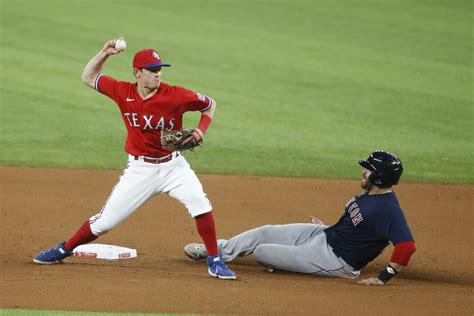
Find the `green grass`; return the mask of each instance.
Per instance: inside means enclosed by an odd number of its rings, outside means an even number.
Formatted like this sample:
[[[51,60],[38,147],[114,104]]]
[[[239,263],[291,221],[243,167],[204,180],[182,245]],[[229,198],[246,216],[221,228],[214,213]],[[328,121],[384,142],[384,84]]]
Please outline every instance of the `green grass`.
[[[79,80],[84,65],[102,46],[106,40],[123,35],[128,41],[128,50],[110,59],[103,72],[123,80],[133,80],[130,67],[134,52],[145,47],[155,47],[173,67],[163,72],[164,81],[181,85],[212,96],[218,103],[218,109],[202,150],[198,150],[198,158],[188,154],[190,162],[197,172],[212,173],[337,178],[356,178],[361,173],[354,160],[365,158],[373,149],[380,148],[396,152],[405,164],[404,179],[410,181],[473,183],[473,71],[472,0],[423,1],[419,0],[312,1],[296,0],[275,1],[253,0],[237,1],[201,0],[146,1],[110,0],[103,1],[1,0],[1,111],[0,164],[85,168],[121,168],[126,164],[123,149],[125,130],[118,110],[112,101],[88,88]],[[197,112],[186,115],[186,126],[194,126],[198,118]]]

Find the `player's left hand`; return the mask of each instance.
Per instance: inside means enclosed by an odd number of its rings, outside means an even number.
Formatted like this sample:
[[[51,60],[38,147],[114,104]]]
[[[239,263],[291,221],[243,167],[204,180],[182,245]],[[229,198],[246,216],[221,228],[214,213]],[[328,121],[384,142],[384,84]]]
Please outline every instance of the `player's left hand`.
[[[362,285],[384,285],[384,284],[380,279],[376,278],[372,277],[374,278],[363,279],[357,282],[357,284]]]
[[[319,219],[313,216],[310,216],[310,223],[322,225],[324,225],[324,223]]]
[[[196,144],[196,145],[202,143],[204,134],[199,128],[197,128],[192,131],[190,136],[183,141],[182,144],[183,146],[190,142],[192,142]]]
[[[162,148],[168,150],[173,151],[194,150],[195,147],[201,145],[203,139],[203,135],[200,129],[196,128],[196,129],[167,130],[165,129],[161,131],[161,135],[160,137]]]

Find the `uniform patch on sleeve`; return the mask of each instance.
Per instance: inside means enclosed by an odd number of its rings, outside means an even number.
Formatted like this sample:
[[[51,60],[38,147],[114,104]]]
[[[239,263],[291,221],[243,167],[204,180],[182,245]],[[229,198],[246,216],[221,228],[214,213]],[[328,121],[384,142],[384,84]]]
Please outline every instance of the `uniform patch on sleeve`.
[[[199,99],[203,101],[207,100],[206,99],[206,96],[202,94],[198,93],[196,93],[196,94],[198,98]]]

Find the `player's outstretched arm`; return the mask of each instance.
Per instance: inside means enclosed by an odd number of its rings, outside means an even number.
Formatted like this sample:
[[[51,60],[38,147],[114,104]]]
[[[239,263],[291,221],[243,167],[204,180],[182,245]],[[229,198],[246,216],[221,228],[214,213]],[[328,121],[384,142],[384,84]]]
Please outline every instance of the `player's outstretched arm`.
[[[388,281],[389,280],[403,269],[403,266],[399,264],[392,262],[391,262],[380,272],[379,277],[375,277],[364,279],[361,280],[357,282],[357,284],[362,285],[385,285]]]
[[[114,47],[118,39],[113,39],[106,42],[103,47],[86,65],[83,71],[82,76],[82,81],[90,87],[95,89],[95,82],[100,73],[102,69],[103,65],[109,56],[120,53],[124,49],[118,49]]]
[[[403,267],[407,266],[412,255],[416,250],[415,242],[411,240],[406,241],[395,244],[395,248],[392,254],[389,264],[382,270],[377,278],[364,279],[358,282],[358,284],[365,285],[384,285],[399,272],[401,271]]]

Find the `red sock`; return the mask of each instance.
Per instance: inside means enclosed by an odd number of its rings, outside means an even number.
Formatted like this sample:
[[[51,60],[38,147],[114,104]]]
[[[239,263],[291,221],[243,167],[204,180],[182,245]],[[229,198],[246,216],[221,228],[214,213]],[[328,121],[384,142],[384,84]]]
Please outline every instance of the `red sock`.
[[[98,236],[95,236],[92,232],[90,227],[89,220],[87,220],[70,239],[66,242],[65,247],[68,250],[72,250],[78,246],[84,244],[88,243],[98,238]]]
[[[213,215],[212,211],[207,213],[203,214],[196,217],[195,218],[197,229],[204,243],[207,250],[209,256],[214,256],[218,254],[218,249],[216,235],[215,224]]]

